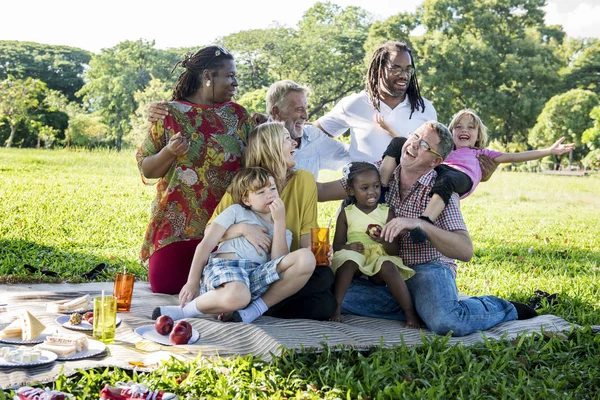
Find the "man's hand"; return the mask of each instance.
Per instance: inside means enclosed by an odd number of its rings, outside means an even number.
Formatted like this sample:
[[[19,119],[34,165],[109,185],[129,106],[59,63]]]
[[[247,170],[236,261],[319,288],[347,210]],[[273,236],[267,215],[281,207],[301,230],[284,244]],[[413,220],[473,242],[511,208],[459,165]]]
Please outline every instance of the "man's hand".
[[[260,125],[267,122],[268,120],[268,116],[265,114],[257,113],[253,113],[251,116],[251,118],[255,125],[256,126]]]
[[[398,217],[390,220],[383,228],[380,235],[382,239],[386,241],[391,243],[397,236],[405,232],[410,231],[416,228],[420,228],[423,221],[418,219],[412,218],[406,218]]]
[[[273,222],[285,222],[285,207],[283,202],[281,198],[277,198],[269,205],[269,209],[270,209]]]
[[[344,247],[345,249],[355,251],[361,254],[363,254],[364,250],[364,246],[362,243],[358,242],[354,242],[352,243],[346,244]]]
[[[262,256],[263,254],[261,250],[268,254],[270,250],[271,244],[271,240],[267,234],[268,233],[267,229],[261,226],[253,224],[246,224],[244,223],[239,225],[243,226],[242,233],[245,238],[254,246],[258,254]]]
[[[481,154],[476,156],[478,158],[482,173],[482,177],[481,181],[484,182],[488,181],[499,165],[491,157]]]
[[[189,150],[191,143],[179,132],[178,132],[170,138],[168,143],[166,149],[171,152],[174,156],[179,157],[186,154]]]
[[[164,101],[152,103],[148,106],[148,122],[154,123],[160,120],[164,120],[167,115],[169,114],[167,106],[166,107],[167,101],[162,100]]]

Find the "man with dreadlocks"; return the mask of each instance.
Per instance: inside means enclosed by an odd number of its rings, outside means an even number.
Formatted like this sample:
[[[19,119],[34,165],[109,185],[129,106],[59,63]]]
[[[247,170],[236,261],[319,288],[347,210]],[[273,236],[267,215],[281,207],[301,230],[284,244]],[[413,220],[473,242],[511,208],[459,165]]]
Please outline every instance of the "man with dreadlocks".
[[[421,96],[411,50],[405,43],[389,41],[374,51],[367,74],[365,90],[344,98],[327,114],[319,119],[314,125],[332,136],[337,137],[349,129],[351,137],[350,156],[352,160],[374,162],[380,160],[392,138],[387,132],[376,123],[375,119],[378,113],[399,136],[405,137],[427,121],[437,119],[436,111],[430,102]]]

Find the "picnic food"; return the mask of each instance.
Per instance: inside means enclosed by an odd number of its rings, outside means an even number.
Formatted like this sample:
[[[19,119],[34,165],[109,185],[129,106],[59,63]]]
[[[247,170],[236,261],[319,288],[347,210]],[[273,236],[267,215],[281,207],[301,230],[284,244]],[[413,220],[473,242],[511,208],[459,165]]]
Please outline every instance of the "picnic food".
[[[83,319],[85,319],[88,323],[93,325],[93,312],[87,312],[83,315]]]
[[[14,337],[21,336],[22,332],[22,327],[21,329],[22,324],[21,319],[17,319],[12,322],[0,332],[0,339],[1,339],[9,337]]]
[[[78,313],[72,313],[69,319],[69,323],[72,325],[77,325],[81,324],[82,320],[82,315]]]
[[[15,362],[24,363],[35,362],[39,360],[41,353],[37,350],[33,350],[27,347],[9,348],[11,347],[2,347],[0,354],[0,358],[2,358],[7,362]]]
[[[88,341],[86,336],[81,334],[62,334],[56,333],[46,338],[46,341],[34,347],[41,350],[47,350],[55,353],[62,358],[67,357],[74,353],[88,349]]]
[[[21,336],[23,341],[29,341],[40,335],[44,330],[47,327],[41,322],[26,309],[22,318],[22,332]]]
[[[145,385],[138,383],[130,382],[126,384],[122,382],[118,382],[114,387],[107,384],[105,386],[100,393],[100,400],[127,400],[136,399],[159,400],[176,400],[179,398],[175,394],[167,392],[161,392],[157,390],[152,391]]]
[[[170,334],[172,330],[174,325],[174,321],[173,320],[170,316],[166,315],[162,315],[156,319],[155,324],[155,328],[158,334],[165,335]]]
[[[187,344],[192,336],[192,328],[190,324],[186,321],[181,320],[174,326],[169,338],[170,338],[171,343],[178,345],[179,344]]]
[[[47,312],[67,312],[72,311],[89,309],[90,301],[90,294],[85,295],[77,298],[63,303],[49,303],[47,306]]]
[[[382,229],[381,225],[377,224],[369,224],[367,227],[366,234],[371,236],[372,235],[376,235],[376,234],[379,230],[379,233]]]

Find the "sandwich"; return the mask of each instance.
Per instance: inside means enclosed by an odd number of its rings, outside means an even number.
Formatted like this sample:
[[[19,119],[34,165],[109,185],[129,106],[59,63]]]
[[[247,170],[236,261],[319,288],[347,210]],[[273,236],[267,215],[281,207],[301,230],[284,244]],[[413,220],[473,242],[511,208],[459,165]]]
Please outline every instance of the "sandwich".
[[[41,334],[44,330],[47,327],[41,322],[26,309],[22,318],[22,330],[21,337],[23,341],[29,341],[35,338]]]
[[[88,294],[66,302],[56,303],[49,303],[47,306],[47,312],[53,312],[58,313],[89,309],[90,296],[91,295]]]
[[[9,337],[20,337],[22,334],[22,322],[20,318],[17,318],[0,332],[0,339],[3,339]]]
[[[72,345],[66,345],[56,344],[45,342],[34,347],[38,350],[46,350],[55,353],[58,357],[64,358],[76,353],[76,346],[71,344]]]
[[[66,334],[56,333],[47,337],[44,343],[47,344],[62,346],[74,346],[77,352],[89,349],[88,348],[88,341],[86,336],[82,334]]]

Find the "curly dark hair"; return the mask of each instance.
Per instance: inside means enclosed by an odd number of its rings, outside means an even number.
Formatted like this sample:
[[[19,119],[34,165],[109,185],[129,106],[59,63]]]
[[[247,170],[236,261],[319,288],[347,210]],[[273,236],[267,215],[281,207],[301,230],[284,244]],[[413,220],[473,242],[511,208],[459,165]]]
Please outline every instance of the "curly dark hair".
[[[402,42],[388,41],[380,47],[373,53],[367,74],[366,83],[366,91],[370,97],[373,107],[380,113],[381,94],[380,91],[380,80],[383,76],[386,64],[389,60],[390,53],[395,52],[406,52],[410,55],[411,63],[411,67],[415,67],[411,48],[406,43]],[[421,96],[417,78],[416,68],[415,72],[411,75],[406,94],[408,96],[411,107],[410,119],[415,110],[420,110],[424,113],[425,105]]]
[[[185,69],[178,78],[171,100],[182,100],[189,96],[201,87],[202,83],[202,72],[207,69],[211,72],[211,77],[218,75],[218,69],[223,67],[225,60],[233,60],[233,56],[220,46],[209,46],[199,50],[195,53],[190,53],[182,60],[177,63],[173,69],[174,71],[177,66],[181,66]]]

